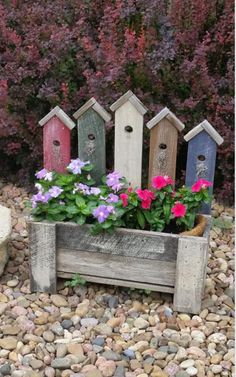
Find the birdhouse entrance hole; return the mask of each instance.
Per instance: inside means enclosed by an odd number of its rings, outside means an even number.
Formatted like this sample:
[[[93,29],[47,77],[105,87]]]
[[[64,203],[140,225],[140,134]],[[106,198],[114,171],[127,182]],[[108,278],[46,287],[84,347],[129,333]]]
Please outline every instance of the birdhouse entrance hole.
[[[197,157],[199,161],[205,161],[205,159],[206,159],[204,155],[200,155]]]
[[[60,142],[58,140],[54,140],[53,143],[53,145],[58,147],[59,145],[60,147]]]
[[[134,130],[133,129],[131,126],[127,125],[126,127],[125,125],[125,131],[129,133],[130,133]]]
[[[159,146],[160,149],[166,149],[167,147],[167,145],[163,143],[162,142]]]
[[[88,137],[89,140],[95,140],[95,135],[93,134],[89,134]]]

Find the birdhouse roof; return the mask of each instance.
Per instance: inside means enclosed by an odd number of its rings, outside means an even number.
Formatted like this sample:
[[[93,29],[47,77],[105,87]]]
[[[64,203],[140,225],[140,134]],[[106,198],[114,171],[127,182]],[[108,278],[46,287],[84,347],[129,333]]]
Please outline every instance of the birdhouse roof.
[[[167,118],[170,123],[175,127],[176,127],[178,131],[182,131],[185,127],[185,126],[170,110],[166,107],[163,109],[146,124],[146,126],[150,129],[151,129],[159,123],[162,119]]]
[[[49,112],[46,116],[39,121],[39,124],[40,126],[44,126],[51,118],[55,116],[59,118],[65,126],[67,126],[71,131],[75,126],[75,124],[63,110],[58,106],[57,106]]]
[[[83,115],[87,110],[91,108],[101,116],[104,120],[106,122],[110,121],[111,117],[111,115],[96,101],[94,97],[90,98],[85,104],[76,111],[73,115],[74,118],[77,119]]]
[[[207,132],[216,143],[216,144],[220,145],[222,144],[224,140],[214,128],[207,120],[204,120],[204,121],[188,132],[184,137],[184,138],[187,142],[189,141],[201,132],[203,131]]]
[[[130,89],[115,102],[110,106],[111,111],[115,111],[125,103],[128,101],[132,103],[132,104],[141,115],[144,115],[148,110],[143,104],[135,95]]]

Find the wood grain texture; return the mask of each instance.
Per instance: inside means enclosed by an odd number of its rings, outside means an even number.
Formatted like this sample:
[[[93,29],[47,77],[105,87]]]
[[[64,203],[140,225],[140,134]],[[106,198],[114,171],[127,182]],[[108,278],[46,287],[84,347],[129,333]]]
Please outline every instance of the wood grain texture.
[[[95,276],[87,275],[85,274],[81,274],[81,278],[82,277],[88,282],[93,282],[101,284],[116,285],[123,287],[127,287],[132,288],[149,290],[154,291],[170,293],[174,293],[174,288],[169,286],[153,284],[149,284],[144,282],[140,283],[135,281],[116,279],[106,278]],[[61,271],[58,271],[57,274],[58,277],[66,279],[70,279],[74,277],[74,273],[69,273]]]
[[[153,177],[159,175],[166,175],[170,176],[175,181],[176,167],[177,148],[178,134],[178,130],[165,118],[160,121],[160,123],[151,129],[150,134],[150,142],[149,165],[149,175],[148,180],[149,188],[151,188],[151,182]],[[164,149],[165,145],[167,147]]]
[[[29,239],[30,261],[30,287],[32,292],[43,292],[56,293],[56,223],[46,223],[29,222]]]
[[[105,175],[106,169],[106,158],[105,135],[105,124],[104,120],[96,111],[90,108],[85,112],[84,112],[78,120],[78,155],[81,160],[85,161],[89,161],[94,164],[94,168],[90,175],[94,178],[97,184],[101,182],[101,177]]]
[[[127,101],[120,107],[116,110],[115,115],[115,171],[117,171],[123,175],[133,187],[141,186],[142,157],[143,141],[143,115],[140,114],[130,101]],[[132,127],[132,132],[127,132],[125,128],[127,126]]]
[[[205,239],[200,240],[193,237],[184,237],[179,239],[179,244],[176,267],[176,274],[174,298],[174,310],[188,313],[197,314],[201,311],[201,302],[205,281],[205,271],[208,255],[208,241]]]
[[[111,234],[104,232],[96,236],[91,235],[89,226],[81,226],[68,223],[66,224],[58,223],[57,228],[57,247],[60,248],[76,249],[81,251],[83,250],[91,253],[91,259],[92,257],[92,253],[97,252],[108,255],[127,256],[137,258],[143,258],[154,260],[174,262],[177,258],[178,240],[179,235],[172,235],[168,234],[164,235],[156,232],[141,231],[137,230],[125,229],[120,228]]]
[[[57,248],[57,267],[58,271],[83,274],[111,279],[127,280],[162,285],[174,286],[175,276],[175,263],[137,258],[108,254],[94,253],[70,249]]]
[[[186,186],[191,187],[198,179],[202,178],[207,180],[213,183],[214,181],[215,170],[216,154],[216,143],[206,131],[202,131],[189,141],[188,146],[187,162],[186,171],[186,178],[185,182]],[[210,214],[211,208],[211,203],[207,204],[203,204],[200,213]],[[213,191],[213,187],[209,187],[209,191],[211,195]]]
[[[49,120],[47,124],[44,125],[43,132],[43,142],[44,164],[44,168],[50,171],[55,171],[59,173],[66,173],[66,168],[70,162],[70,129],[65,125],[62,122],[57,116],[55,116]]]

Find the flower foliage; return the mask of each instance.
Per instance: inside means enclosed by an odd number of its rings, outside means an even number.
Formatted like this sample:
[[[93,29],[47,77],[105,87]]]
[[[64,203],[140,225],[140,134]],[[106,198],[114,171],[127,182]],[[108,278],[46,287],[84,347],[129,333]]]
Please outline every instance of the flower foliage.
[[[36,173],[37,182],[35,186],[38,192],[32,196],[32,212],[35,220],[62,221],[73,221],[81,225],[85,223],[93,224],[92,229],[95,234],[103,230],[113,231],[116,226],[157,231],[163,231],[169,225],[177,226],[179,230],[191,229],[194,225],[195,217],[203,202],[209,200],[208,188],[212,183],[200,180],[190,188],[183,187],[176,191],[173,190],[173,181],[168,177],[157,176],[153,180],[153,191],[138,188],[134,189],[128,186],[125,179],[117,172],[109,173],[103,180],[103,185],[94,188],[94,182],[90,176],[92,165],[88,162],[84,163],[79,158],[71,162],[68,167],[68,174],[59,174],[43,169]],[[163,182],[167,183],[161,187],[157,182]],[[78,173],[77,166],[81,166]]]
[[[221,190],[221,196],[232,197],[233,187],[233,110],[233,43],[234,5],[233,0],[195,0],[174,0],[170,2],[162,0],[145,1],[141,0],[117,0],[113,1],[97,0],[86,1],[38,0],[24,2],[17,0],[3,0],[0,5],[0,149],[3,154],[1,161],[1,172],[13,167],[24,177],[40,165],[42,158],[42,129],[37,126],[39,120],[55,105],[59,105],[70,115],[93,95],[106,107],[129,89],[132,89],[150,110],[149,114],[150,118],[164,106],[168,106],[185,122],[187,131],[207,117],[224,139],[224,143],[219,149],[217,166],[216,187]],[[184,161],[184,147],[179,151]],[[186,169],[183,162],[179,168]]]

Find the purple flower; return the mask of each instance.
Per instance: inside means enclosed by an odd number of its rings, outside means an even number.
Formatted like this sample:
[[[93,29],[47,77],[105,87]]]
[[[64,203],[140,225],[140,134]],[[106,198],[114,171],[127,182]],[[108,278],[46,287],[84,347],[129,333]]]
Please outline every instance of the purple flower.
[[[52,173],[53,172],[50,172],[46,173],[46,174],[44,178],[44,180],[52,181],[53,178]]]
[[[86,185],[81,183],[75,183],[75,189],[73,191],[74,194],[76,191],[83,191],[81,192],[85,195],[89,195],[90,194],[89,190],[89,186]]]
[[[51,187],[53,188],[49,189],[49,193],[51,196],[51,197],[55,198],[59,196],[63,191],[64,190],[57,186],[53,186]]]
[[[39,171],[35,174],[36,178],[41,179],[45,177],[48,172],[44,167],[43,169]]]
[[[51,196],[49,192],[44,193],[44,194],[40,192],[35,195],[33,195],[31,199],[32,203],[34,202],[38,202],[47,203],[50,198],[51,200]]]
[[[93,210],[93,216],[97,219],[99,223],[103,223],[107,218],[111,212],[111,209],[108,209],[108,206],[101,205],[99,206]],[[109,206],[110,207],[112,207],[113,206]]]
[[[35,187],[39,190],[37,191],[42,192],[42,190],[43,188],[41,184],[37,183],[36,182]]]
[[[106,182],[108,186],[112,188],[115,192],[119,191],[123,185],[119,180],[122,178],[121,174],[117,172],[114,172],[107,175],[107,179]]]
[[[99,188],[95,187],[91,187],[90,192],[90,194],[94,195],[98,195],[102,192],[101,191]]]
[[[117,203],[119,201],[119,197],[117,195],[113,194],[109,194],[107,199],[105,200],[109,203]]]
[[[107,210],[110,214],[114,214],[115,212],[115,210],[113,206],[112,205],[108,205],[110,206],[107,206]]]
[[[85,165],[89,164],[89,161],[85,162],[81,161],[78,157],[77,159],[71,160],[71,162],[67,167],[67,169],[71,171],[74,174],[81,174],[81,170]]]

